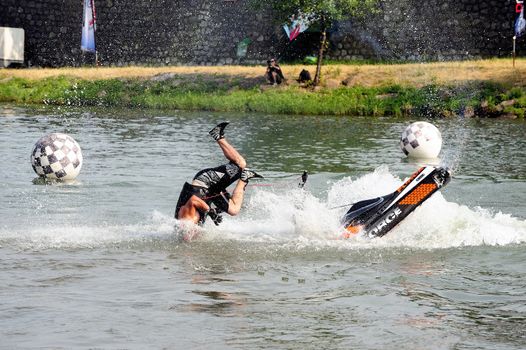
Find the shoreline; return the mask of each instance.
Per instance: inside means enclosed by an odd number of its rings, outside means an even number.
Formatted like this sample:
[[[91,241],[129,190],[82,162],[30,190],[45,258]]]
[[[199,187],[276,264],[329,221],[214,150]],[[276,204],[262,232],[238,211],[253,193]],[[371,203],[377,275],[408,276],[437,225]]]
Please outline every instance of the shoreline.
[[[526,115],[526,59],[519,59],[515,70],[511,66],[511,60],[496,60],[413,64],[344,65],[340,64],[324,66],[322,85],[314,88],[304,86],[294,80],[302,69],[314,70],[313,66],[297,65],[281,65],[288,80],[286,84],[275,86],[266,85],[263,77],[264,67],[233,66],[171,67],[77,68],[0,70],[0,102],[20,104],[38,104],[84,106],[96,106],[214,111],[227,112],[252,112],[276,114],[419,117],[450,117],[455,116],[524,119]]]

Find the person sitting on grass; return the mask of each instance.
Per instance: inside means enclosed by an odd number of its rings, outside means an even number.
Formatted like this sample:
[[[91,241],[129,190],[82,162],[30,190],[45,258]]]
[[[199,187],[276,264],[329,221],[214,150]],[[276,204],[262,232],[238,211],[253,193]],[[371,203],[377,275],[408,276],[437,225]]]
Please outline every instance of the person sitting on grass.
[[[284,81],[286,80],[281,69],[279,65],[277,64],[275,59],[271,59],[267,61],[267,68],[265,76],[269,84],[272,85],[280,84]]]
[[[312,79],[309,71],[304,69],[303,68],[299,75],[298,82],[298,83],[303,84],[307,84],[312,82]]]

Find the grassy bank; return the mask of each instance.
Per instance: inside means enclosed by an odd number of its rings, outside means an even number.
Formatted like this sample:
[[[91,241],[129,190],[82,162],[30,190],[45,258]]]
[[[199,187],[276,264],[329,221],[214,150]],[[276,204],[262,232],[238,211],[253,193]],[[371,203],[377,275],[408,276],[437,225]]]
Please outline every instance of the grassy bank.
[[[40,103],[60,105],[94,105],[195,110],[255,112],[282,114],[405,116],[448,116],[463,114],[468,116],[524,118],[526,109],[526,60],[519,60],[514,70],[509,59],[465,62],[387,65],[331,65],[324,68],[323,86],[313,89],[301,86],[293,80],[304,67],[312,71],[314,67],[282,66],[289,83],[278,87],[267,86],[262,76],[263,67],[166,67],[88,68],[0,70],[0,102],[29,103]]]

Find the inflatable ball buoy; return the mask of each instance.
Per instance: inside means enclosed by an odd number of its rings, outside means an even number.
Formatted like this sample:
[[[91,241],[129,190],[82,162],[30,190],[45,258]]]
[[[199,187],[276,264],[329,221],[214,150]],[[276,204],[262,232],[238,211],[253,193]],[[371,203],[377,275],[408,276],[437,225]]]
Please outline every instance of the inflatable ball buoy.
[[[420,121],[411,124],[402,132],[400,142],[400,147],[404,154],[412,158],[436,158],[440,152],[442,144],[442,139],[440,131],[431,123]]]
[[[43,178],[67,180],[72,180],[76,178],[82,168],[83,159],[80,146],[73,138],[68,135],[60,133],[53,133],[40,138],[36,143],[30,157],[32,167],[36,174]]]

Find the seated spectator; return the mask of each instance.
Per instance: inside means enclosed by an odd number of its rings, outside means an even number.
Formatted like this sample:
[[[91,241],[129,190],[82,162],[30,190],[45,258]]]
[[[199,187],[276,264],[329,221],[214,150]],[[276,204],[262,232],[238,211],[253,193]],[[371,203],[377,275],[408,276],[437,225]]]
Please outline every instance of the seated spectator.
[[[300,73],[299,77],[297,81],[300,83],[308,83],[312,81],[312,79],[309,71],[303,69]]]
[[[265,76],[270,85],[282,84],[281,83],[286,80],[280,67],[276,62],[275,59],[271,59],[267,61],[267,68]]]

